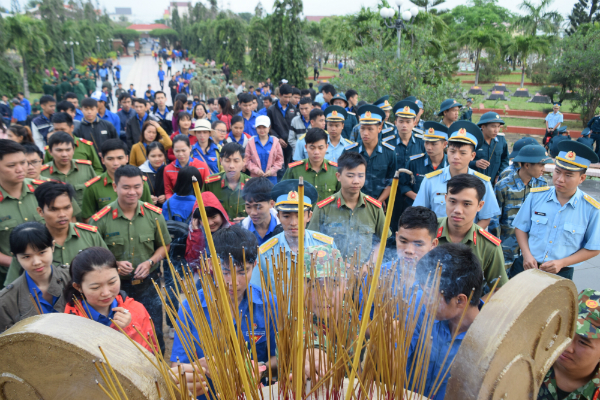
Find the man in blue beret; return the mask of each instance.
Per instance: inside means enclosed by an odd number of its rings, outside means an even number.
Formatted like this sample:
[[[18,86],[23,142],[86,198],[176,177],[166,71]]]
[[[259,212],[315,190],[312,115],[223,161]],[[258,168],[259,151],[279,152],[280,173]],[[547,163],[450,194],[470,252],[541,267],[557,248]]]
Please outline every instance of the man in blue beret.
[[[518,243],[522,254],[513,264],[509,275],[514,276],[524,270],[536,268],[571,280],[575,267],[600,253],[600,203],[579,189],[579,185],[585,181],[587,168],[593,163],[598,163],[598,157],[589,147],[571,140],[558,143],[559,153],[555,160],[555,169],[553,175],[553,187],[543,187],[532,189],[515,218],[513,225]]]
[[[459,112],[462,105],[453,99],[447,99],[442,102],[440,106],[440,110],[438,111],[437,115],[442,117],[441,123],[448,127],[458,120],[459,116]]]
[[[557,157],[558,153],[559,153],[558,144],[564,141],[570,141],[571,139],[568,130],[567,126],[562,126],[556,129],[557,136],[552,138],[548,145],[549,153],[553,158]]]
[[[539,144],[536,140],[530,137],[525,137],[518,140],[514,143],[512,152],[508,156],[509,160],[514,159],[518,154],[521,148],[527,145],[534,144]],[[503,179],[511,173],[515,172],[519,168],[519,164],[514,162],[508,166],[508,167],[501,171],[499,176],[499,180]]]
[[[507,168],[509,164],[508,159],[508,147],[504,135],[500,133],[500,129],[504,122],[495,112],[488,112],[483,114],[477,124],[480,128],[484,138],[483,142],[476,152],[476,156],[474,160],[470,162],[469,167],[490,177],[494,186],[497,181],[499,172]]]
[[[585,128],[582,132],[581,134],[582,136],[576,140],[576,141],[585,145],[593,149],[594,140],[590,137],[590,128]]]

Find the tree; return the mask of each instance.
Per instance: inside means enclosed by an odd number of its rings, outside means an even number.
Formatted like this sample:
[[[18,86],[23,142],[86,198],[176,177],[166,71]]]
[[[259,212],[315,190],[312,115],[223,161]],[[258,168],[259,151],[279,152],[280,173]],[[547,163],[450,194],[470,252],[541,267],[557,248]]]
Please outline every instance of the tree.
[[[257,16],[251,20],[248,32],[248,46],[250,50],[250,63],[248,67],[251,79],[258,81],[265,80],[269,75],[269,44],[268,21]]]
[[[570,27],[566,30],[567,34],[572,35],[577,29],[579,25],[593,22],[600,21],[600,0],[591,0],[591,4],[586,0],[579,0],[574,6],[572,12],[568,17],[570,25]]]
[[[134,30],[128,29],[122,28],[124,29],[117,29],[113,31],[113,36],[118,39],[122,40],[126,55],[127,53],[128,55],[128,43],[135,40],[139,39],[140,35],[140,33]]]
[[[416,0],[412,1],[412,3],[419,7],[424,8],[426,12],[431,11],[429,10],[441,4],[445,3],[446,0]]]
[[[475,51],[475,85],[479,84],[479,78],[480,60],[481,54],[484,49],[494,51],[498,49],[502,36],[496,28],[489,26],[478,26],[473,29],[467,29],[457,38],[457,42],[470,48]]]
[[[545,38],[533,36],[526,36],[522,35],[514,38],[513,42],[509,48],[509,52],[519,57],[522,64],[522,74],[520,87],[523,88],[524,84],[525,74],[528,63],[529,56],[535,53],[542,53],[547,51],[547,41]]]
[[[270,28],[272,49],[278,49],[271,54],[271,71],[273,80],[277,81],[284,78],[288,80],[290,84],[299,87],[305,87],[306,69],[306,63],[308,59],[308,54],[303,36],[303,24],[300,17],[303,10],[302,0],[275,0],[273,7],[273,13],[270,19]]]
[[[150,37],[155,37],[159,38],[161,47],[164,47],[167,41],[172,44],[179,38],[179,33],[174,29],[154,29],[148,33]]]
[[[182,28],[182,24],[181,19],[179,15],[178,9],[179,8],[175,7],[172,14],[171,19],[171,25],[174,30],[179,34],[183,34]]]
[[[554,0],[541,0],[540,4],[536,7],[530,0],[526,0],[520,5],[520,9],[526,12],[526,15],[519,18],[515,21],[515,26],[524,30],[525,33],[529,35],[536,36],[539,30],[546,33],[556,33],[562,21],[562,17],[557,11],[548,11],[548,9],[553,1]]]
[[[254,12],[255,17],[259,18],[263,18],[264,10],[261,2],[259,1],[256,6]]]
[[[226,13],[222,12],[217,17],[216,25],[217,51],[217,61],[220,63],[228,63],[232,71],[245,70],[245,62],[244,58],[246,47],[246,27],[239,18],[228,18]]]

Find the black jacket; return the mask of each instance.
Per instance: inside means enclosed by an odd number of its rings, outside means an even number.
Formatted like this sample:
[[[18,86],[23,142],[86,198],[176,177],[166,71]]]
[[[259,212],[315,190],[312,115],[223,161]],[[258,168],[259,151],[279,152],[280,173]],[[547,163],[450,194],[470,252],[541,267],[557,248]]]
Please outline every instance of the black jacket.
[[[294,117],[298,114],[296,109],[289,103],[288,104],[285,117],[283,115],[279,107],[279,99],[267,110],[267,115],[270,119],[271,123],[271,127],[270,134],[278,138],[283,139],[287,144],[288,140],[289,132],[291,128],[291,122]]]
[[[83,118],[78,128],[73,132],[74,136],[92,141],[94,143],[94,147],[99,156],[101,153],[101,145],[107,140],[120,138],[114,126],[109,122],[102,120],[97,117],[95,121],[91,123],[84,119]]]
[[[126,129],[126,138],[127,144],[130,150],[135,143],[139,142],[141,131],[137,113],[127,121]],[[150,120],[160,122],[150,114],[147,116],[146,121]]]

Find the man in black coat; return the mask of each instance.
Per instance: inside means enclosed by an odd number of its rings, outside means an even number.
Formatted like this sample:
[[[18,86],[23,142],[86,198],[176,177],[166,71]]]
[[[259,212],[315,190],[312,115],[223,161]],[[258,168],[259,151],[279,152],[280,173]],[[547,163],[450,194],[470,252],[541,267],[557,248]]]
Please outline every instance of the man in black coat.
[[[101,153],[100,148],[105,141],[109,139],[118,139],[119,136],[113,124],[99,118],[98,115],[98,108],[96,100],[88,97],[83,99],[81,105],[81,109],[84,115],[78,128],[73,132],[74,136],[88,140],[94,143],[94,148],[101,158]]]

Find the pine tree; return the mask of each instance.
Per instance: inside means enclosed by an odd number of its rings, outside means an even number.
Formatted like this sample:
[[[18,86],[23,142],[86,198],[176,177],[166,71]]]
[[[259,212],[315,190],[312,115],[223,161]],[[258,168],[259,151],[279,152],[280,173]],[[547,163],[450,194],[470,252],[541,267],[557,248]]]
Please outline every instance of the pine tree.
[[[172,27],[179,35],[182,35],[182,26],[181,19],[179,15],[178,9],[176,6],[174,9],[171,17]]]
[[[568,35],[572,35],[577,29],[579,25],[592,22],[600,21],[600,0],[591,0],[591,4],[586,0],[579,0],[574,6],[572,12],[568,18],[570,23],[570,27],[566,31]]]
[[[268,23],[265,19],[260,18],[257,13],[250,23],[248,38],[248,46],[250,49],[250,59],[249,70],[251,78],[257,81],[266,80],[269,74],[269,46]]]

